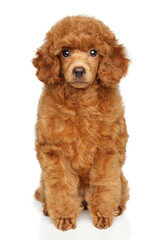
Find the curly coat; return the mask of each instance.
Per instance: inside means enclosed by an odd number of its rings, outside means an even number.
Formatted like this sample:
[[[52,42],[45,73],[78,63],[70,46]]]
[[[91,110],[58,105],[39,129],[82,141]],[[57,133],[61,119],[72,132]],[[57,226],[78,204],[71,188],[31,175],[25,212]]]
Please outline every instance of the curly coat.
[[[128,67],[129,60],[126,56],[124,46],[120,45],[112,32],[100,21],[94,18],[79,16],[74,17],[66,17],[53,26],[47,34],[43,45],[39,48],[33,61],[33,65],[38,69],[36,74],[40,81],[45,83],[42,95],[39,102],[36,130],[36,146],[37,156],[42,170],[41,183],[35,194],[36,198],[43,202],[44,213],[49,215],[51,219],[55,222],[56,227],[62,230],[66,230],[76,227],[76,219],[80,211],[87,206],[93,219],[94,225],[99,228],[108,228],[112,223],[114,216],[121,214],[125,208],[126,202],[129,197],[128,183],[122,172],[122,166],[125,160],[126,145],[128,137],[124,116],[124,109],[119,90],[119,83],[121,78],[126,75]],[[86,88],[80,89],[69,86],[64,79],[59,55],[64,47],[78,49],[85,52],[94,47],[101,56],[99,63],[98,71],[94,82]]]

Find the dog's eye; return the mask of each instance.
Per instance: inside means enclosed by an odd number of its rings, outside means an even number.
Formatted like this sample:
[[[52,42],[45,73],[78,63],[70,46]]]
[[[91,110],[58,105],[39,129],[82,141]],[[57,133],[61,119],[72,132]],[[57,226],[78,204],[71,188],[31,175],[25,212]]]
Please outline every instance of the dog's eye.
[[[95,57],[99,54],[98,53],[96,50],[92,49],[91,49],[89,53],[91,57]]]
[[[62,52],[62,56],[66,58],[70,56],[70,51],[66,49],[67,50],[63,50]]]

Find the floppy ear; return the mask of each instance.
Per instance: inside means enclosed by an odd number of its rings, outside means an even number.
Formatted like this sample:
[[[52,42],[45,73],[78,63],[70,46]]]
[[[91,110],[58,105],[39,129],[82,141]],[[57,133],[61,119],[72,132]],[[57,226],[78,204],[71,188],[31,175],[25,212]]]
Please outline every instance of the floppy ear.
[[[60,62],[58,56],[54,56],[49,52],[49,48],[47,42],[45,42],[38,50],[36,53],[36,57],[32,60],[33,65],[37,68],[36,76],[37,74],[38,79],[46,84],[52,84],[59,81],[60,79],[60,75],[59,77],[60,71]]]
[[[128,68],[129,63],[130,61],[126,56],[125,52],[125,48],[123,46],[116,43],[115,43],[109,48],[111,48],[109,54],[108,52],[108,56],[103,56],[100,61],[99,69],[98,74],[98,79],[100,79],[102,84],[103,85],[107,87],[110,86],[114,85],[118,83],[119,83],[121,78],[126,75]]]

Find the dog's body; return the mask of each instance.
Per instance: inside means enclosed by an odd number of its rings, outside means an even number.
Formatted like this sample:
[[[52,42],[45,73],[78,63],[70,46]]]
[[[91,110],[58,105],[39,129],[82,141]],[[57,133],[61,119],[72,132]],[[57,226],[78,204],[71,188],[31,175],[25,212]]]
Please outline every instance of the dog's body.
[[[99,228],[106,228],[110,226],[114,217],[122,212],[128,199],[128,185],[123,175],[121,168],[125,159],[125,149],[128,137],[124,116],[124,110],[118,86],[120,79],[127,71],[129,61],[125,56],[122,46],[118,44],[110,30],[100,22],[92,18],[83,17],[79,17],[66,18],[57,24],[48,34],[45,42],[41,48],[37,51],[37,57],[32,61],[38,70],[37,75],[40,80],[46,83],[39,103],[38,116],[36,128],[36,143],[37,157],[40,163],[42,169],[41,184],[40,188],[36,191],[36,199],[43,201],[44,213],[49,215],[59,229],[64,230],[76,227],[75,221],[78,214],[88,203],[88,208],[93,218],[94,225]],[[70,53],[66,52],[60,55],[64,47],[71,49],[71,42],[74,50]],[[85,53],[92,47],[96,48],[99,54],[90,51],[91,56]],[[74,68],[75,59],[78,59],[78,66],[75,73]],[[80,32],[78,38],[73,34],[79,30]],[[103,30],[100,36],[100,31],[103,25]],[[88,30],[86,29],[88,23]]]

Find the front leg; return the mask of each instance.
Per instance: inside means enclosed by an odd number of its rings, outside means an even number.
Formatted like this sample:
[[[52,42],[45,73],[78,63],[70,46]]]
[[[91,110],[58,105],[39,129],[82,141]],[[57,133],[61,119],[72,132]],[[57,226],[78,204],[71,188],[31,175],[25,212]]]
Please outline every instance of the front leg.
[[[48,212],[50,217],[54,222],[57,228],[64,231],[76,227],[76,219],[79,213],[82,209],[81,204],[81,200],[78,196],[78,182],[79,180],[77,175],[73,171],[70,167],[64,156],[63,152],[57,152],[50,147],[46,147],[45,145],[45,149],[41,150],[41,157],[42,155],[41,164],[43,174],[45,189],[45,196],[47,207]]]
[[[120,203],[121,188],[120,171],[121,173],[118,158],[119,157],[115,154],[110,154],[105,152],[99,151],[97,155],[97,159],[90,172],[90,190],[88,193],[87,197],[88,207],[91,215],[93,219],[93,223],[96,227],[101,229],[110,227],[112,224],[113,219],[117,214],[117,210]]]

